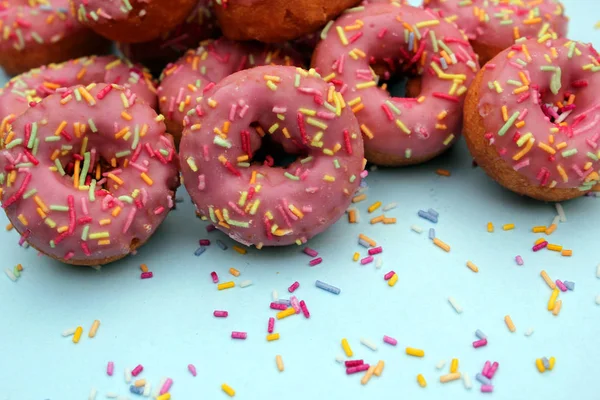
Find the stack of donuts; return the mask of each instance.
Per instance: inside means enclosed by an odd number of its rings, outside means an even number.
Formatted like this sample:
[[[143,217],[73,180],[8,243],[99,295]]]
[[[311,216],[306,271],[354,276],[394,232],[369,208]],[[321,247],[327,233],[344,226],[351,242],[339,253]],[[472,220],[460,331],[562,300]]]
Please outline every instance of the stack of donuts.
[[[95,265],[121,259],[147,241],[172,208],[181,177],[200,217],[241,243],[258,247],[302,244],[331,225],[345,212],[365,175],[365,163],[398,167],[426,162],[450,148],[464,133],[473,158],[490,176],[509,189],[540,200],[555,201],[582,196],[599,182],[600,105],[594,95],[600,84],[600,58],[592,46],[565,38],[568,20],[558,0],[425,0],[421,8],[386,0],[5,0],[0,1],[0,63],[8,74],[15,75],[0,92],[0,194],[3,207],[21,239],[48,256],[70,264]],[[123,57],[106,55],[114,41]]]

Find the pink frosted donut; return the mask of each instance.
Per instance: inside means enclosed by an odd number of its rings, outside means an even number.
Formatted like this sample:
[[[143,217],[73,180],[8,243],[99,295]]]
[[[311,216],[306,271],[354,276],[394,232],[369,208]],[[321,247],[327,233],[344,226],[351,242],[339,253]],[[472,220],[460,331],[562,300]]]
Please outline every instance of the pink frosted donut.
[[[480,56],[481,66],[501,51],[513,44],[516,39],[539,37],[553,31],[561,38],[567,34],[568,19],[564,13],[564,7],[558,0],[514,1],[508,2],[504,0],[424,0],[424,6],[435,10],[443,17],[455,23],[464,30],[476,52]]]
[[[107,52],[109,48],[109,43],[78,23],[69,11],[69,0],[2,0],[0,5],[0,65],[10,75],[21,73],[35,67],[65,60],[90,54]]]
[[[174,193],[179,183],[177,159],[172,140],[165,132],[165,126],[160,116],[144,102],[128,100],[126,90],[119,86],[101,83],[66,88],[45,98],[22,114],[13,122],[11,131],[2,139],[0,155],[0,178],[3,207],[14,227],[30,245],[49,256],[67,263],[79,265],[97,265],[115,261],[134,251],[148,239],[164,219],[172,206]]]
[[[30,104],[38,102],[58,89],[79,84],[85,85],[102,82],[122,85],[127,91],[127,95],[132,101],[137,97],[154,109],[157,102],[155,85],[149,72],[140,66],[131,64],[128,60],[110,56],[97,57],[93,56],[72,60],[59,64],[52,64],[35,69],[11,79],[4,89],[0,89],[0,135],[7,133],[8,124],[27,109]]]
[[[546,201],[559,201],[580,196],[591,190],[600,180],[600,130],[600,101],[597,94],[600,87],[600,57],[591,45],[564,39],[551,40],[541,43],[534,39],[519,42],[499,54],[480,71],[469,90],[465,105],[465,138],[476,161],[490,176],[509,189],[527,196]]]
[[[368,160],[376,164],[393,166],[414,164],[426,161],[448,149],[461,134],[462,105],[467,88],[478,68],[472,49],[463,34],[452,24],[438,19],[425,10],[397,4],[370,4],[358,11],[344,14],[331,26],[318,46],[313,57],[313,64],[322,76],[342,93],[346,102],[355,114],[365,137],[365,153]],[[384,79],[389,71],[397,71],[396,75],[421,78],[420,94],[415,98],[394,98],[382,87],[377,87],[382,79],[371,68],[382,64],[385,70]]]
[[[190,117],[196,113],[204,93],[225,77],[237,71],[256,66],[272,64],[279,65],[295,65],[297,57],[292,57],[280,47],[262,45],[254,43],[235,42],[222,38],[217,40],[209,40],[201,43],[200,47],[194,50],[190,50],[174,64],[170,64],[166,67],[161,76],[161,82],[158,90],[160,111],[165,116],[169,132],[174,135],[177,144],[183,128],[189,125]]]
[[[193,116],[191,123],[184,131],[180,149],[180,154],[184,183],[200,215],[208,220],[235,240],[247,245],[272,246],[299,244],[323,231],[337,220],[345,211],[360,182],[363,163],[362,139],[356,119],[348,107],[343,107],[341,95],[328,85],[313,71],[308,72],[299,68],[280,66],[262,66],[239,72],[227,77],[206,93],[200,105],[201,117]],[[275,167],[272,150],[277,147],[296,158],[288,167]],[[261,152],[264,163],[257,158]]]

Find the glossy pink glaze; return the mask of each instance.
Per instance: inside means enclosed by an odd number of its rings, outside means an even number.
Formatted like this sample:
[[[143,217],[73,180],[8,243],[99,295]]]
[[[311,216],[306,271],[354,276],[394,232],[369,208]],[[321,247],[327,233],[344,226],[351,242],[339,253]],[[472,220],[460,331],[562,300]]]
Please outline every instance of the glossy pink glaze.
[[[128,1],[120,0],[72,0],[79,16],[83,15],[82,14],[87,16],[89,12],[95,12],[98,19],[117,20],[127,19],[130,13],[133,9],[131,4],[132,2],[142,4],[149,4],[154,0],[126,0]]]
[[[348,107],[341,108],[338,95],[332,93],[328,103],[329,85],[316,75],[294,67],[264,66],[238,72],[224,79],[206,94],[200,106],[202,117],[194,116],[189,127],[185,129],[180,148],[180,154],[185,185],[201,216],[205,217],[235,240],[248,245],[267,246],[284,245],[303,242],[326,229],[344,213],[359,184],[363,163],[362,139],[357,122]],[[298,154],[300,158],[286,168],[272,168],[266,165],[243,164],[244,156],[254,155],[261,145],[260,136],[248,126],[256,120],[271,139],[283,145],[288,154]],[[227,136],[221,140],[215,132],[223,132],[227,125]],[[249,136],[241,132],[249,130]]]
[[[353,107],[364,135],[366,153],[375,152],[404,158],[406,164],[429,158],[447,149],[461,134],[463,96],[478,69],[471,46],[461,32],[450,23],[438,20],[428,12],[414,7],[389,4],[373,4],[364,6],[364,10],[343,14],[328,31],[325,39],[320,42],[313,57],[313,64],[325,79],[335,84],[342,92],[347,103]],[[370,71],[370,61],[392,62],[395,69],[415,71],[422,77],[422,89],[419,99],[392,98],[388,92],[377,87],[376,82],[380,78]],[[446,69],[439,57],[443,48],[440,41],[457,57]],[[423,40],[416,39],[410,44],[406,43],[412,37],[404,25],[405,23],[414,30],[415,25],[424,24],[419,30]],[[436,48],[432,45],[431,34],[435,34]],[[338,32],[342,32],[346,45]],[[373,85],[365,88],[359,85]]]
[[[297,65],[297,57],[292,57],[278,47],[268,47],[254,43],[235,42],[224,38],[216,40],[209,40],[204,42],[196,49],[189,50],[186,54],[175,63],[167,66],[161,76],[161,83],[158,89],[159,105],[162,114],[169,120],[188,126],[190,119],[188,114],[193,113],[201,100],[205,89],[208,85],[212,86],[227,76],[238,71],[256,66],[273,64],[278,65]]]
[[[600,59],[597,52],[589,45],[562,39],[540,43],[533,39],[516,44],[499,54],[484,67],[482,86],[480,90],[479,111],[484,119],[486,138],[496,149],[503,159],[522,175],[537,185],[561,188],[578,188],[588,190],[598,181],[600,133],[597,128],[600,123],[600,102],[596,92],[600,85]],[[566,123],[561,127],[552,121],[557,117]],[[508,122],[504,121],[502,106],[506,106]],[[568,104],[569,94],[575,95],[572,107]],[[556,102],[562,102],[567,108],[558,107]],[[544,71],[542,67],[559,68]],[[497,88],[492,82],[498,82]]]
[[[58,42],[67,36],[76,34],[84,29],[69,12],[69,0],[47,0],[38,2],[25,0],[9,0],[0,2],[0,24],[2,31],[0,38],[0,51],[5,51],[9,49],[27,50],[28,45],[35,44],[53,43]],[[34,7],[30,3],[35,3]]]
[[[36,248],[47,254],[73,264],[101,262],[127,255],[136,241],[145,242],[165,218],[173,204],[172,198],[179,183],[177,160],[172,140],[165,132],[165,126],[153,109],[140,101],[124,104],[123,96],[126,92],[123,88],[104,84],[90,84],[86,93],[83,86],[75,86],[49,96],[17,118],[12,125],[12,133],[3,139],[0,161],[3,207],[15,228]],[[80,163],[81,181],[62,173],[52,158],[57,156],[61,167],[69,171],[69,163]],[[101,159],[110,162],[115,157],[116,167],[103,166],[101,179],[96,183],[96,166]],[[84,175],[88,158],[92,175]],[[153,182],[149,183],[142,179],[142,172]],[[76,90],[81,94],[83,100],[77,101]]]
[[[440,12],[441,16],[451,20],[464,30],[469,39],[496,48],[506,48],[513,44],[515,40],[521,37],[529,38],[538,37],[547,22],[561,38],[567,34],[568,19],[565,15],[563,6],[558,0],[547,0],[531,1],[527,0],[510,2],[513,4],[507,5],[505,1],[493,0],[424,0],[424,6]],[[519,36],[515,36],[514,28],[518,29]]]
[[[156,90],[150,74],[141,66],[131,64],[129,61],[112,56],[93,57],[81,58],[58,64],[52,64],[38,68],[12,78],[4,88],[0,90],[0,135],[6,132],[7,124],[27,109],[30,103],[36,103],[52,93],[58,88],[80,84],[84,85],[102,82],[122,85],[126,89],[129,99],[133,95],[146,103],[154,109],[156,105]]]

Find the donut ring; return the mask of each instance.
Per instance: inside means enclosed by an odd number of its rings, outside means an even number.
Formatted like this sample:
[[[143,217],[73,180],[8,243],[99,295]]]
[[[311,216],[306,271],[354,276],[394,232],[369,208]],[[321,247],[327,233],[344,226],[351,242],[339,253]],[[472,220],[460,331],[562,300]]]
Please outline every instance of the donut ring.
[[[600,102],[597,97],[597,90],[600,86],[600,58],[592,46],[565,39],[559,39],[542,43],[534,39],[518,43],[500,53],[479,72],[467,95],[464,112],[464,133],[469,148],[477,163],[490,176],[503,186],[517,193],[545,201],[560,201],[581,196],[592,189],[599,181],[600,135],[598,128],[600,121]]]
[[[124,43],[135,43],[151,41],[158,38],[162,34],[171,30],[184,21],[190,14],[199,0],[70,0],[80,22],[108,39]]]
[[[2,205],[14,227],[30,245],[46,255],[66,263],[78,265],[94,265],[105,264],[119,259],[134,251],[148,239],[164,219],[173,205],[173,196],[179,184],[176,155],[172,140],[165,132],[165,125],[153,109],[139,101],[129,102],[126,97],[126,90],[116,85],[91,84],[86,87],[74,86],[49,96],[20,115],[13,123],[12,130],[2,141],[0,154]]]
[[[360,3],[361,0],[229,0],[227,1],[218,1],[214,9],[224,34],[228,38],[234,40],[256,40],[268,43],[278,43],[295,39],[314,32],[335,18],[345,10]]]
[[[478,67],[471,47],[461,31],[450,23],[438,20],[425,10],[397,4],[372,4],[364,6],[361,11],[346,13],[336,20],[318,46],[313,56],[313,65],[325,79],[342,92],[346,102],[355,113],[365,137],[365,153],[368,160],[378,165],[399,166],[424,162],[447,150],[460,135],[461,129],[463,96]],[[400,74],[407,73],[421,77],[421,87],[413,83],[407,92],[420,92],[417,98],[395,98],[377,86],[380,77],[371,69],[371,65],[382,63],[385,71],[398,69]],[[432,37],[436,39],[434,48]]]
[[[155,85],[149,72],[140,66],[131,64],[128,60],[110,56],[92,56],[72,60],[59,64],[53,64],[34,69],[28,72],[13,78],[8,82],[4,89],[0,89],[0,135],[6,134],[10,123],[19,115],[23,113],[31,104],[35,104],[58,89],[79,84],[85,85],[99,82],[119,84],[126,89],[129,100],[133,101],[136,97],[155,109],[157,102]]]
[[[464,30],[480,60],[482,66],[503,50],[511,46],[516,39],[540,37],[555,32],[559,37],[563,37],[567,34],[568,20],[564,12],[564,6],[557,0],[543,0],[533,1],[523,0],[507,2],[502,0],[471,0],[467,2],[460,0],[424,0],[424,7],[433,9],[448,20],[455,23]]]
[[[183,128],[189,125],[190,116],[195,113],[204,93],[225,77],[237,71],[252,67],[270,64],[279,65],[299,65],[300,63],[293,52],[277,47],[268,47],[254,43],[240,43],[221,38],[222,39],[204,41],[196,50],[192,49],[176,62],[167,66],[161,75],[161,82],[158,90],[160,111],[166,117],[166,121],[169,132],[174,135],[175,142],[179,143]]]
[[[0,65],[8,75],[15,75],[39,66],[83,56],[91,53],[104,54],[110,49],[110,43],[97,35],[92,31],[80,25],[73,16],[69,13],[68,0],[47,0],[41,1],[19,0],[2,0],[0,4],[0,26],[2,33],[0,40]]]
[[[184,129],[180,150],[184,182],[200,216],[209,220],[236,241],[258,247],[300,244],[323,231],[343,215],[358,187],[363,166],[362,140],[357,122],[348,107],[342,108],[341,96],[328,85],[312,70],[308,72],[299,68],[279,66],[264,66],[241,71],[227,77],[206,93],[201,105],[202,117],[193,117],[192,125]],[[260,164],[256,157],[262,141],[281,144],[283,150],[299,158],[287,167],[273,167],[268,155],[264,164]]]

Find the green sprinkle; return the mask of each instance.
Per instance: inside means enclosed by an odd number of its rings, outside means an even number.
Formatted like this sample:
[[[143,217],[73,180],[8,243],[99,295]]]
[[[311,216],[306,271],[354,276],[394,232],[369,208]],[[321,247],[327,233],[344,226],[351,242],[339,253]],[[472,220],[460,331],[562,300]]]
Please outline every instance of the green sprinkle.
[[[221,147],[226,148],[228,149],[232,147],[232,144],[227,140],[222,138],[221,136],[215,135],[214,140],[213,138],[213,143]]]
[[[249,223],[247,222],[231,220],[227,219],[226,222],[230,225],[238,227],[247,228],[249,228]]]
[[[336,158],[335,160],[334,158],[333,163],[336,169],[339,169],[340,167],[339,161]]]
[[[5,181],[5,175],[4,173],[0,173],[0,185],[3,185]]]
[[[37,193],[37,190],[35,189],[31,189],[31,190],[24,194],[23,197],[24,199],[28,199],[29,198]]]
[[[295,74],[294,88],[295,86],[296,88],[300,86],[300,82],[301,78],[300,74]]]
[[[94,179],[92,179],[89,189],[89,200],[92,202],[96,201],[95,200],[95,196],[96,180]]]
[[[90,165],[90,161],[91,156],[90,152],[86,152],[84,155],[84,161],[83,166],[80,173],[79,180],[79,186],[84,186],[86,177],[87,177]]]
[[[81,238],[83,241],[87,241],[88,237],[88,235],[90,227],[89,225],[85,225],[83,229],[82,228],[82,233]]]
[[[81,94],[80,94],[79,90],[74,90],[73,92],[75,95],[76,101],[79,102],[82,100]]]
[[[130,150],[127,150],[123,151],[115,153],[115,157],[118,158],[126,157],[127,156],[131,154],[131,152]]]
[[[552,76],[550,86],[550,88],[553,94],[556,95],[558,94],[561,88],[561,79],[562,73],[560,68],[558,67],[555,72]]]
[[[520,111],[516,111],[506,122],[501,128],[498,132],[499,137],[500,136],[504,136],[508,130],[515,122],[520,115]]]
[[[326,38],[328,33],[334,23],[333,19],[332,21],[331,19],[325,26],[320,35],[321,40],[327,39]]]
[[[166,157],[169,156],[169,152],[165,149],[161,149],[163,148],[159,149],[159,151],[162,155]]]
[[[34,142],[34,146],[32,150],[32,154],[35,156],[36,156],[38,151],[40,141],[37,137]]]
[[[51,248],[55,248],[55,243],[52,239],[49,243]]]
[[[24,139],[19,138],[13,140],[5,146],[6,149],[10,149],[17,146],[22,144],[23,140]]]
[[[405,157],[406,159],[410,159],[412,154],[412,150],[409,148],[408,147],[405,151]]]
[[[569,46],[568,57],[570,59],[572,58],[575,50],[576,44],[577,43],[573,41]]]
[[[561,153],[561,155],[565,158],[567,158],[574,155],[578,153],[578,151],[575,147],[574,149],[566,150]]]
[[[350,176],[349,181],[351,183],[353,183],[356,179],[356,174],[355,176],[354,174]]]
[[[515,86],[520,87],[523,85],[522,82],[511,79],[507,81],[507,83]]]
[[[311,156],[309,156],[305,158],[300,160],[301,164],[304,164],[309,162],[313,160],[313,157]]]
[[[27,163],[20,163],[15,165],[15,168],[19,169],[20,168],[29,168],[33,167],[33,163],[29,162],[25,162]]]
[[[69,210],[68,206],[54,205],[50,205],[50,210],[55,211],[68,212]]]
[[[438,40],[438,44],[450,57],[453,53],[454,54],[451,49],[447,46],[443,40]]]
[[[320,129],[326,130],[328,126],[324,123],[314,118],[310,117],[309,117],[306,119],[306,123],[310,125],[314,126]]]
[[[52,218],[47,217],[44,221],[50,228],[54,229],[56,226],[56,222],[51,219]]]
[[[540,67],[540,70],[546,72],[552,71],[552,72],[557,70],[557,67],[553,66],[549,66],[545,65]]]
[[[132,142],[131,148],[132,150],[137,148],[139,143],[140,135],[139,125],[136,125],[134,131],[134,138]]]
[[[436,35],[434,30],[433,29],[429,31],[430,37],[432,44],[433,50],[436,54],[439,51]]]
[[[90,11],[90,15],[94,21],[98,21],[99,19],[99,18],[96,12],[94,11]]]
[[[389,100],[387,100],[386,103],[386,105],[392,109],[396,114],[400,115],[401,113],[400,109],[399,109]]]
[[[132,197],[125,195],[121,195],[123,196],[119,196],[118,199],[119,200],[121,201],[129,204],[133,204],[134,201]]]
[[[90,118],[89,120],[88,118],[88,123],[92,132],[97,133],[98,131],[98,130],[92,118]]]
[[[193,172],[197,172],[198,170],[197,166],[193,157],[188,157],[186,160],[187,163],[190,168]]]
[[[59,175],[64,176],[65,174],[65,172],[61,163],[59,159],[58,158],[54,161],[57,171],[61,174]]]
[[[272,125],[268,130],[269,133],[272,134],[279,128],[279,124],[277,123],[276,123]]]
[[[250,167],[250,163],[246,162],[240,162],[236,164],[237,166],[242,168],[246,168]]]
[[[44,42],[43,40],[37,32],[31,32],[31,37],[39,44],[43,44]]]
[[[299,177],[292,174],[286,171],[284,174],[284,176],[285,176],[289,179],[294,181],[298,181],[300,179]]]
[[[513,24],[513,20],[502,20],[501,22],[500,20],[500,25],[511,25]]]
[[[61,137],[59,136],[49,136],[44,139],[45,142],[56,142],[61,140]]]
[[[588,152],[587,155],[590,158],[595,161],[598,161],[598,157],[593,153],[592,152]]]
[[[34,142],[37,136],[37,132],[38,128],[37,126],[37,122],[33,122],[31,126],[31,131],[29,140],[27,144],[27,148],[32,148],[34,144]]]
[[[93,233],[89,234],[89,238],[93,240],[100,239],[108,238],[110,237],[110,233],[107,231],[103,231],[105,232],[101,232]]]

